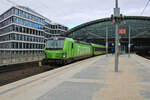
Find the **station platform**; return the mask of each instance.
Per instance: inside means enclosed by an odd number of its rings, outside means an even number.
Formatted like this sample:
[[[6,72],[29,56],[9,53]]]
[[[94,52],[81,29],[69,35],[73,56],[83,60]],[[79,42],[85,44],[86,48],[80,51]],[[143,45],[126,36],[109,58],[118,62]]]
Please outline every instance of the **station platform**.
[[[95,57],[84,60],[50,71],[37,75],[18,81],[4,86],[0,87],[0,100],[150,100],[150,61],[137,55],[133,54],[128,59],[128,55],[121,55],[119,61],[119,71],[118,73],[114,72],[114,55],[108,55],[108,57],[105,55]]]

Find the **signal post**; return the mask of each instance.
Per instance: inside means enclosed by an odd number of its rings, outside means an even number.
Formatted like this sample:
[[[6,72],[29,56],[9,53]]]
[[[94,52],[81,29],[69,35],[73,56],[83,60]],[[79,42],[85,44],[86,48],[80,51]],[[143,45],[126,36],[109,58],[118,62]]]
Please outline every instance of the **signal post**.
[[[118,72],[118,68],[119,58],[119,44],[118,46],[119,42],[119,33],[118,35],[119,31],[119,25],[121,21],[123,18],[122,14],[120,14],[120,8],[118,6],[118,0],[116,0],[115,5],[114,11],[114,15],[111,15],[111,19],[115,24],[115,69],[114,67],[115,72]]]

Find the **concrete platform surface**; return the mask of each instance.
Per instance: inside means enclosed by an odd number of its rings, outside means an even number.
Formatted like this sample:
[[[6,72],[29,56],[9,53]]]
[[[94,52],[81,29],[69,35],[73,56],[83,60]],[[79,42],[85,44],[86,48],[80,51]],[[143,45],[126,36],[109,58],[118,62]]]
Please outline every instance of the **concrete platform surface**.
[[[133,53],[129,59],[127,55],[121,55],[119,61],[119,72],[117,73],[114,72],[114,56],[110,55],[109,54],[107,58],[105,55],[91,58],[74,63],[54,70],[30,77],[13,83],[0,87],[0,100],[150,100],[150,61],[134,54]]]

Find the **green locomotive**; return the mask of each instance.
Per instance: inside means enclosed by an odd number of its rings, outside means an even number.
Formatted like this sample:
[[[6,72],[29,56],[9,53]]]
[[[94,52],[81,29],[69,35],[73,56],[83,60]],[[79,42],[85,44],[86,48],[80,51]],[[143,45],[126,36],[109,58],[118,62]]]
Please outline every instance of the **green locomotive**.
[[[45,45],[44,52],[45,53],[45,57],[44,62],[47,63],[51,63],[64,64],[69,63],[75,60],[81,59],[93,56],[103,54],[105,54],[105,48],[106,50],[105,46],[104,46],[93,44],[83,42],[74,40],[72,38],[60,37],[54,37],[49,39],[48,39]]]

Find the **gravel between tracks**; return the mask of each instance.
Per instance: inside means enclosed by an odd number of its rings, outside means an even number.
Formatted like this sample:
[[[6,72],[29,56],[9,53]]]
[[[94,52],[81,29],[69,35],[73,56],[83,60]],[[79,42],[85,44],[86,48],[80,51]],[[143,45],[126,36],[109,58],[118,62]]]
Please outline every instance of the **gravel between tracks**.
[[[29,63],[31,64],[24,64],[16,65],[17,66],[22,66],[20,67],[24,66],[22,67],[24,68],[13,71],[5,72],[4,73],[0,73],[0,86],[2,86],[16,81],[19,80],[29,77],[34,75],[39,74],[41,73],[52,69],[50,66],[46,66],[38,67],[38,66],[37,62],[32,63],[34,64]],[[14,65],[11,67],[15,67],[16,66]]]

